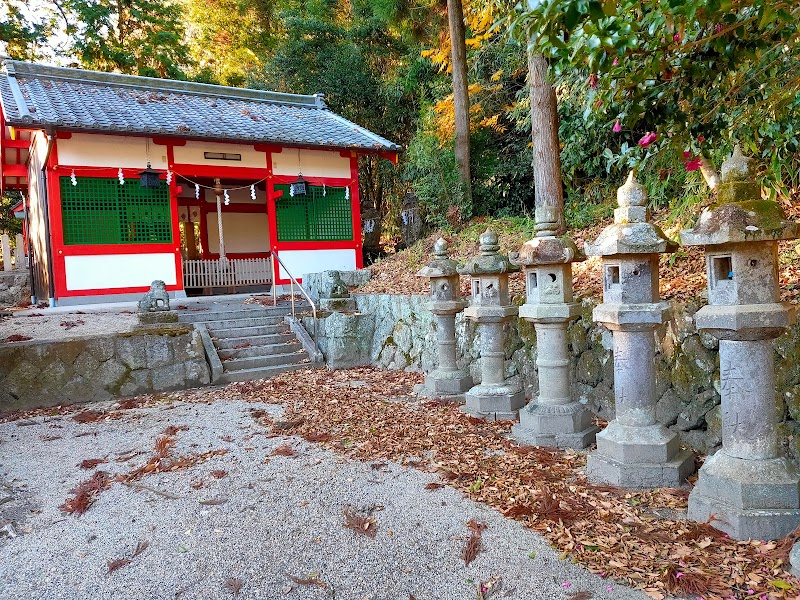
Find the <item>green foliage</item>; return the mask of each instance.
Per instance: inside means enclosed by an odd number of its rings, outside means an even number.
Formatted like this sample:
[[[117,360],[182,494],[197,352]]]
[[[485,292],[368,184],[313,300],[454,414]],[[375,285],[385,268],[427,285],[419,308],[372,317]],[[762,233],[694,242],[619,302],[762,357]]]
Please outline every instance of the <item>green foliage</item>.
[[[32,60],[38,58],[37,45],[41,43],[46,31],[46,21],[28,22],[25,17],[24,3],[17,0],[6,0],[0,8],[0,54],[6,54],[12,58],[20,60]]]
[[[77,57],[83,67],[105,71],[115,71],[128,74],[177,79],[186,79],[185,71],[191,62],[185,34],[182,5],[172,0],[128,0],[121,2],[110,0],[66,0],[58,6],[59,16],[53,18],[64,18],[66,34],[69,38],[67,54]]]
[[[11,210],[21,199],[20,193],[13,191],[8,191],[0,196],[0,232],[8,233],[12,237],[22,232],[22,221],[15,217]]]
[[[443,228],[451,226],[454,222],[467,219],[472,215],[472,206],[464,205],[464,196],[461,192],[453,145],[442,147],[438,138],[431,132],[423,129],[413,139],[407,150],[403,176],[410,184],[424,210],[427,221],[436,227]],[[452,207],[458,210],[458,215],[450,213]],[[430,111],[423,119],[433,119]]]

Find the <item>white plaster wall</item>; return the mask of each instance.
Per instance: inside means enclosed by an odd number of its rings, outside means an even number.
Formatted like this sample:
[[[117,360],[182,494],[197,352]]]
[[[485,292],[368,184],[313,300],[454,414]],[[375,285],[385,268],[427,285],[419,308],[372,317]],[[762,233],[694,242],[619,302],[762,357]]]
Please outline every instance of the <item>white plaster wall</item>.
[[[174,146],[174,157],[175,163],[182,164],[205,165],[213,165],[231,167],[248,167],[266,169],[267,164],[265,152],[256,151],[253,145],[245,145],[192,141],[188,141],[185,146]],[[242,161],[207,159],[203,156],[205,152],[241,154]]]
[[[80,134],[76,133],[69,139],[60,139],[57,142],[59,165],[72,166],[116,167],[145,169],[147,161],[146,138],[122,136],[87,134]],[[150,142],[150,161],[153,169],[166,170],[167,164],[166,147]],[[80,172],[76,171],[76,175],[81,176]]]
[[[279,252],[280,258],[295,278],[301,278],[304,273],[314,273],[329,270],[356,270],[356,249],[329,249],[327,250],[283,250]],[[281,265],[279,275],[280,279],[288,279],[288,275]]]
[[[284,148],[281,153],[272,153],[273,173],[277,175],[298,175],[298,170],[306,177],[315,177],[350,178],[350,158],[342,157],[338,151],[311,150],[291,148]]]
[[[65,256],[66,285],[68,290],[73,291],[95,289],[108,289],[138,287],[149,287],[153,280],[161,279],[168,285],[175,285],[177,281],[175,258],[173,253],[154,253],[150,254],[122,254],[71,256]]]
[[[268,219],[266,213],[239,213],[223,212],[223,231],[226,254],[233,253],[264,252],[269,251]],[[209,251],[213,253],[219,253],[219,240],[217,214],[215,210],[207,214],[207,219]]]

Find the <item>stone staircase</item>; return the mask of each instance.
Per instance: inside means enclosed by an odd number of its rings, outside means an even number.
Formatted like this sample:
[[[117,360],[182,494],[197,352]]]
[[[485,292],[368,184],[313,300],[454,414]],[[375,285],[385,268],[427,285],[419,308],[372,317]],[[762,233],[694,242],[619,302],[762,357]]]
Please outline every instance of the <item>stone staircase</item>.
[[[309,356],[285,320],[286,316],[292,314],[289,306],[231,305],[210,305],[198,304],[190,308],[178,311],[180,322],[202,325],[207,329],[222,366],[222,373],[215,383],[226,383],[265,378],[284,372],[313,366]]]

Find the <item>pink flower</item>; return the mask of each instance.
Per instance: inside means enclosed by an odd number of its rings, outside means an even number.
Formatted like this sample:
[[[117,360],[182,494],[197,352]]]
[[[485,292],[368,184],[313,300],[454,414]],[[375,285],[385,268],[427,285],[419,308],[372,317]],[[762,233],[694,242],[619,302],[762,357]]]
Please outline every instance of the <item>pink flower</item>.
[[[700,169],[702,163],[702,159],[698,158],[694,158],[694,159],[687,161],[685,166],[687,171],[694,171]]]
[[[615,57],[612,63],[612,66],[617,66],[619,61],[618,62],[618,57]]]
[[[563,587],[567,588],[571,587],[571,583],[569,582],[563,582],[562,585]]]
[[[680,572],[679,572],[675,574],[675,578],[678,579],[682,577],[683,577],[684,573]]]
[[[622,131],[621,125],[619,120],[617,120],[612,128],[612,130],[613,132],[618,133]]]
[[[700,134],[697,138],[698,142],[701,143],[706,140],[705,139],[702,135],[701,136]]]
[[[685,150],[683,154],[685,159],[689,159],[691,155],[690,151],[687,150],[686,152]]]
[[[599,78],[597,74],[593,73],[588,76],[587,82],[590,86],[592,89],[596,89],[598,85],[598,82]]]
[[[682,41],[682,35],[679,31],[678,33],[675,33],[673,37],[674,42],[679,43]]]
[[[658,136],[657,132],[650,132],[641,138],[638,143],[641,147],[645,148],[652,144],[653,142],[657,140]]]

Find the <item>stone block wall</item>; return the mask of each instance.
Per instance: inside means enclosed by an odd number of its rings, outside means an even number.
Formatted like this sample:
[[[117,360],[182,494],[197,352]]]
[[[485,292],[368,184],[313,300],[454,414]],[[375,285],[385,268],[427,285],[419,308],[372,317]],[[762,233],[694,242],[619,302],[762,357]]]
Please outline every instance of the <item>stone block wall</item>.
[[[657,329],[657,416],[662,423],[679,433],[683,443],[701,453],[713,453],[721,443],[720,385],[718,340],[695,330],[692,316],[700,307],[699,302],[673,306],[672,318]],[[327,362],[332,369],[371,364],[380,368],[430,371],[436,365],[436,339],[435,320],[427,308],[428,297],[423,295],[383,295],[353,294],[358,309],[355,315],[337,314],[321,320],[320,339],[324,355],[334,338],[337,360]],[[604,327],[593,322],[591,316],[595,303],[587,299],[583,303],[581,317],[569,326],[569,342],[577,397],[597,415],[608,420],[614,418],[612,333]],[[797,455],[800,442],[800,323],[775,341],[777,386],[776,409],[781,417],[783,436],[792,454]],[[535,332],[532,325],[520,318],[506,327],[506,375],[520,377],[529,398],[538,391]],[[458,314],[456,321],[458,365],[468,368],[477,382],[481,378],[478,363],[480,350],[476,327]]]
[[[188,325],[143,328],[130,332],[106,336],[81,338],[61,341],[34,341],[13,343],[0,345],[0,413],[12,410],[80,402],[90,402],[143,393],[181,389],[210,383],[210,374],[199,332]]]
[[[29,304],[31,291],[29,280],[29,273],[28,269],[22,268],[9,271],[0,271],[0,308]]]

